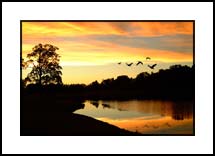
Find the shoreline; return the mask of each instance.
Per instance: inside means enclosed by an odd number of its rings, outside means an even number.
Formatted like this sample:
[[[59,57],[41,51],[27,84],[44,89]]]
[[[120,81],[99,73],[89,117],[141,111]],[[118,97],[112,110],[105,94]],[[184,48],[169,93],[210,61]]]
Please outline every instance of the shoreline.
[[[79,114],[73,113],[67,113],[63,112],[61,113],[57,112],[53,114],[49,112],[50,113],[41,113],[40,111],[40,117],[36,116],[33,115],[26,120],[22,121],[22,124],[20,134],[22,136],[139,136],[143,134],[141,134],[136,132],[132,132],[118,127],[102,121],[95,119],[91,117]],[[58,115],[55,114],[58,113]]]

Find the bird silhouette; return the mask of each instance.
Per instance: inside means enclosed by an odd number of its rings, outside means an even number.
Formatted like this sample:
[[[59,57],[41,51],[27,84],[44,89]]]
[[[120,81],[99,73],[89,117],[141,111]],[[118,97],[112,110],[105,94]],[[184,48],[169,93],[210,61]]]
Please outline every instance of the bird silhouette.
[[[144,65],[143,64],[141,61],[137,61],[139,62],[136,64],[136,66],[140,64]]]
[[[149,68],[154,69],[154,67],[158,64],[152,64],[154,65],[149,66],[151,65],[148,65]]]
[[[131,66],[133,63],[128,64],[127,62],[126,64],[127,66]]]
[[[117,63],[120,65],[121,63],[122,62]]]
[[[150,57],[146,57],[146,60],[150,60],[151,58]]]

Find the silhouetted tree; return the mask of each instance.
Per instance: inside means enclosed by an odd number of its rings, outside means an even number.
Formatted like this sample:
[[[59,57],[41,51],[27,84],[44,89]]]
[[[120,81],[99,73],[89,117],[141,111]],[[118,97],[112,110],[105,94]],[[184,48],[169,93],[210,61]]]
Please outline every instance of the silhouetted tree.
[[[147,77],[151,75],[147,72],[143,72],[141,73],[136,76],[136,80],[139,80],[147,78]]]
[[[113,85],[114,78],[110,78],[112,79],[106,79],[101,82],[101,84],[102,88],[108,89],[106,88],[111,88]]]
[[[92,89],[98,89],[100,84],[99,84],[97,80],[95,81],[90,84],[89,83],[89,88]]]
[[[117,77],[113,82],[113,88],[118,89],[122,89],[129,88],[131,83],[131,79],[126,75],[121,75]]]
[[[20,83],[21,87],[24,88],[26,87],[25,80],[21,80]]]
[[[29,73],[25,79],[25,82],[42,85],[55,84],[62,84],[62,78],[61,80],[62,71],[61,73],[62,68],[59,64],[60,58],[59,60],[60,57],[56,52],[59,48],[55,46],[48,44],[43,44],[45,45],[39,44],[32,48],[32,52],[28,54],[27,55],[28,60],[26,61],[25,62],[22,58],[22,67],[26,68],[30,66],[32,67],[32,71]]]

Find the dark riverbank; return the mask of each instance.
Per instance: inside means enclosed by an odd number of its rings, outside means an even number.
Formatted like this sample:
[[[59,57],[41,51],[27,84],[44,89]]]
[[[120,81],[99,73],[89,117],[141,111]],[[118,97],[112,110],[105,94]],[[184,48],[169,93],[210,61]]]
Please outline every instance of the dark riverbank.
[[[33,94],[27,95],[26,93],[21,100],[21,127],[20,131],[22,136],[120,136],[127,135],[125,136],[134,135],[141,135],[141,134],[128,131],[109,124],[105,122],[97,120],[91,117],[73,113],[76,110],[84,108],[83,100],[73,100],[69,98],[69,95],[65,96],[62,98],[48,94]]]
[[[134,135],[141,135],[141,134],[128,131],[109,124],[95,119],[90,117],[78,114],[72,113],[50,113],[49,111],[48,116],[46,112],[46,114],[41,113],[36,116],[28,116],[28,118],[24,119],[23,125],[21,131],[21,135],[26,136],[120,136],[127,135],[125,136]]]

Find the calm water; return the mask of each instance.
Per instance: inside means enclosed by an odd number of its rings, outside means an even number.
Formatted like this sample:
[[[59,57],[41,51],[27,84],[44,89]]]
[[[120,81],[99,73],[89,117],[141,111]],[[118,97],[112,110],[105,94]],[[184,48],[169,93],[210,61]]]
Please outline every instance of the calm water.
[[[142,100],[120,101],[103,101],[84,101],[85,106],[84,109],[80,109],[74,112],[80,114],[86,115],[111,124],[124,129],[145,134],[193,134],[193,103],[195,103],[191,101],[177,102],[170,101],[150,100]]]

